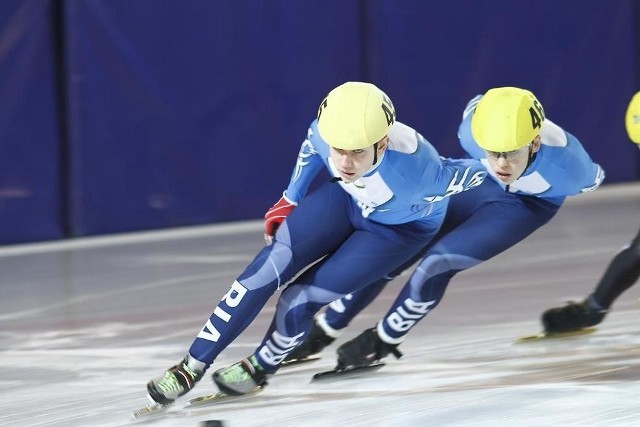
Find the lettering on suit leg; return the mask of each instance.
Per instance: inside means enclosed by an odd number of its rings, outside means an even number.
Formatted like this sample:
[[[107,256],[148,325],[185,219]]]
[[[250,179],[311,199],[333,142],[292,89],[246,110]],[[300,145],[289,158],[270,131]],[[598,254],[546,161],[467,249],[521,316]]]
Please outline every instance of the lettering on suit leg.
[[[434,300],[426,302],[418,302],[408,298],[403,303],[403,305],[396,308],[395,312],[386,317],[386,321],[389,327],[396,332],[406,332],[430,311],[430,307],[437,302]]]
[[[275,366],[279,365],[293,349],[301,343],[300,339],[305,333],[301,333],[293,337],[284,336],[277,331],[274,331],[271,336],[261,348],[258,352],[259,355],[263,361],[270,365]]]
[[[342,298],[338,299],[329,304],[329,307],[333,310],[339,313],[344,313],[346,309],[345,304],[344,306],[343,300],[350,300],[354,297],[353,296],[352,294],[348,294]]]
[[[212,317],[217,317],[227,323],[231,320],[232,314],[230,309],[236,308],[240,303],[247,292],[247,288],[235,280],[230,289],[223,297],[214,310]],[[199,338],[214,342],[218,341],[221,335],[221,334],[213,324],[210,317],[197,336]]]

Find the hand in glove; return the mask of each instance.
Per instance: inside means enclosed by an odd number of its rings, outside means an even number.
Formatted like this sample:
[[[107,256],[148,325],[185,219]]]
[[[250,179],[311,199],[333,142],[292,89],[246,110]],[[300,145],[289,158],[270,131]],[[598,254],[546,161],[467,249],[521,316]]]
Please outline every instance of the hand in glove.
[[[284,194],[279,201],[268,210],[264,217],[265,219],[265,239],[268,244],[272,243],[274,235],[281,224],[285,219],[293,210],[296,206],[296,204],[288,200]]]

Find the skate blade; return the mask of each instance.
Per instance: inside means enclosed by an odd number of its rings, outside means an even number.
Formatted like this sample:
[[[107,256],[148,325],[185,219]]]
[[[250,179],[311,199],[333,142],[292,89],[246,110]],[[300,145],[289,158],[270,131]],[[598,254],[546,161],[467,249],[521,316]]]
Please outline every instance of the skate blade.
[[[174,404],[162,404],[156,403],[154,404],[150,404],[143,408],[138,409],[133,412],[133,416],[136,418],[141,418],[159,414],[162,413]]]
[[[290,359],[292,360],[283,361],[281,365],[282,367],[299,365],[319,360],[321,358],[319,354],[314,354],[316,355],[312,355],[305,358],[297,359]]]
[[[311,382],[323,381],[333,379],[343,379],[357,377],[365,375],[376,371],[387,364],[383,362],[375,362],[374,364],[368,365],[338,369],[338,368],[331,370],[317,373],[313,375]]]
[[[255,395],[263,391],[263,387],[258,387],[253,391],[246,394],[240,395],[230,395],[226,393],[219,391],[215,393],[194,398],[188,401],[185,406],[189,407],[211,405],[229,402],[239,399],[250,397]]]
[[[566,338],[585,335],[593,333],[598,329],[594,327],[590,327],[579,330],[569,332],[553,333],[549,333],[543,332],[539,333],[539,334],[521,337],[516,340],[516,343],[521,343],[532,342],[542,340],[553,339]]]

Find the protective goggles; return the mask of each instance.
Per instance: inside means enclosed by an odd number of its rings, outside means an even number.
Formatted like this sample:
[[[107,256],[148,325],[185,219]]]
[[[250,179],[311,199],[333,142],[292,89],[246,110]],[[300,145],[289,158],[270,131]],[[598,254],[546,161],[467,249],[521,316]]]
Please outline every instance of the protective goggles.
[[[487,158],[497,161],[502,157],[507,161],[511,162],[515,162],[524,160],[528,158],[530,149],[532,144],[530,143],[520,149],[506,152],[498,152],[486,150],[485,151]]]

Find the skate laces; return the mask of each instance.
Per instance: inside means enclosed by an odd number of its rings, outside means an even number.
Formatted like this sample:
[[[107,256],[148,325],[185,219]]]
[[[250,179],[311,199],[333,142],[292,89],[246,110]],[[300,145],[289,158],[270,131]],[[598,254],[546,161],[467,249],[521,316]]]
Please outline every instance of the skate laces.
[[[185,372],[190,376],[192,381],[194,382],[197,381],[197,380],[199,376],[198,372],[197,372],[193,370],[185,363],[183,363],[181,368],[180,370],[181,372]]]
[[[155,385],[163,394],[167,395],[181,392],[184,389],[177,379],[174,373],[170,371],[166,371],[164,375]]]
[[[225,369],[220,370],[218,374],[221,380],[228,384],[237,384],[249,382],[257,385],[257,382],[254,377],[257,371],[263,371],[262,367],[259,365],[255,356],[251,356],[249,359],[245,359],[232,365]]]
[[[156,387],[166,394],[180,393],[186,389],[188,390],[192,388],[194,384],[198,379],[199,375],[186,364],[182,363],[179,367],[167,370],[162,378],[156,383]],[[186,388],[178,379],[177,375],[181,375],[185,380]]]

